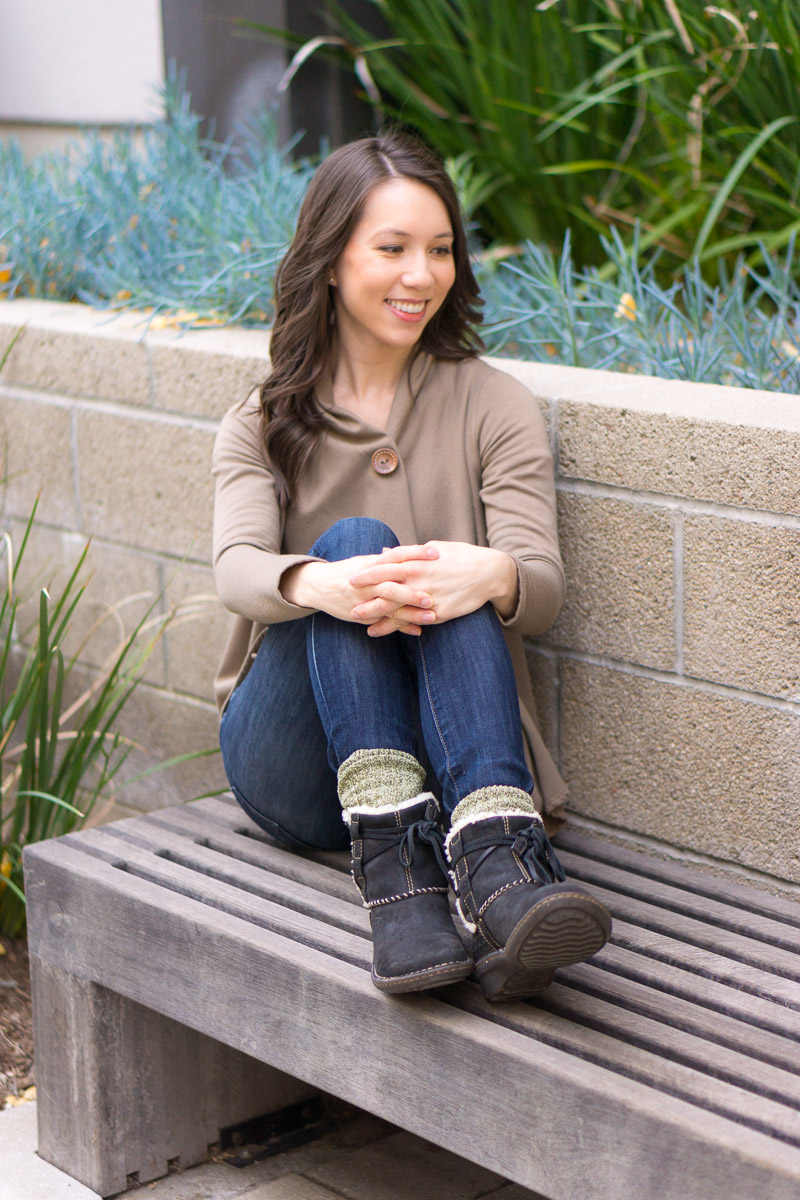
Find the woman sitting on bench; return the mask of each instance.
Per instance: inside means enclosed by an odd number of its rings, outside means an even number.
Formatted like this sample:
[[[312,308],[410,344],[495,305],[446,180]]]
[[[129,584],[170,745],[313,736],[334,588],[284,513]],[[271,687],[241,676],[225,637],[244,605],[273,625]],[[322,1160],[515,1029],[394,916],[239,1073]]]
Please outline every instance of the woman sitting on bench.
[[[277,274],[270,375],[258,393],[226,414],[215,445],[215,571],[220,598],[237,617],[217,681],[223,758],[232,790],[246,813],[270,835],[292,848],[341,848],[351,839],[353,875],[371,915],[374,984],[385,991],[406,992],[452,983],[474,972],[488,998],[496,1000],[530,996],[546,988],[556,967],[584,959],[603,947],[611,929],[607,909],[567,880],[548,839],[541,813],[557,819],[565,790],[536,727],[521,635],[542,633],[554,620],[563,598],[564,580],[557,539],[551,454],[538,405],[523,385],[479,360],[479,298],[454,189],[440,160],[422,142],[391,133],[356,141],[334,152],[319,167],[302,206],[295,236]],[[462,922],[474,934],[470,953],[453,925],[447,898],[452,888]]]

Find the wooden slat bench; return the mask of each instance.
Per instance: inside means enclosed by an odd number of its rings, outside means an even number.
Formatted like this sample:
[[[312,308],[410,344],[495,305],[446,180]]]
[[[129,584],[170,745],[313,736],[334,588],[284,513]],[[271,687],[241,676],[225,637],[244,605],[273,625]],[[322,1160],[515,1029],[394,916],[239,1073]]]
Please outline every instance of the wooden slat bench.
[[[796,1200],[800,1194],[800,905],[571,832],[556,841],[565,869],[606,902],[615,920],[612,942],[591,962],[561,970],[549,991],[536,1001],[489,1005],[473,982],[415,996],[387,997],[370,985],[369,919],[348,876],[345,855],[294,856],[270,843],[230,800],[214,798],[32,846],[26,852],[41,1155],[105,1196],[166,1173],[171,1161],[184,1167],[202,1160],[222,1127],[323,1089],[556,1200]]]

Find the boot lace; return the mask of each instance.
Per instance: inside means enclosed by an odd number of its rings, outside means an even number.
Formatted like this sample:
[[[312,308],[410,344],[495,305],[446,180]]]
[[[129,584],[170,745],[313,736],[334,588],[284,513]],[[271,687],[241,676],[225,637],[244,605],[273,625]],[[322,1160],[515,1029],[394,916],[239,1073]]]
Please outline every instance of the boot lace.
[[[471,867],[469,872],[473,875],[491,852],[501,846],[510,846],[527,870],[532,881],[542,884],[566,881],[566,875],[542,824],[535,822],[517,833],[508,835],[496,834],[475,841],[467,849],[468,854],[483,851]]]
[[[420,842],[431,847],[437,862],[444,875],[447,876],[447,864],[443,853],[444,836],[437,822],[429,819],[421,819],[402,829],[393,828],[381,829],[370,828],[368,836],[370,840],[387,841],[392,844],[397,843],[399,862],[404,866],[414,866],[416,845]],[[370,857],[372,859],[392,848],[392,845],[386,845]]]

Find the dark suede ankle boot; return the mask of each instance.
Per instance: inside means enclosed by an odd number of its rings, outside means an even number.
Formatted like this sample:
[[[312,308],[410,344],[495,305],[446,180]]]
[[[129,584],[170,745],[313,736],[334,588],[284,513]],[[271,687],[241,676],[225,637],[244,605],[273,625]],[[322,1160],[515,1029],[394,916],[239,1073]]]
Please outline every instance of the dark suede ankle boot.
[[[548,986],[557,967],[586,959],[604,946],[611,932],[611,918],[606,908],[581,887],[568,881],[539,819],[527,815],[502,815],[472,819],[447,837],[447,850],[459,911],[466,926],[475,933],[475,975],[489,1000],[511,1000],[537,995]]]
[[[372,981],[381,991],[408,992],[431,988],[462,980],[471,972],[473,964],[453,924],[448,903],[448,878],[436,800],[421,797],[418,802],[385,811],[362,808],[348,810],[352,847],[352,872],[369,912],[373,935]]]

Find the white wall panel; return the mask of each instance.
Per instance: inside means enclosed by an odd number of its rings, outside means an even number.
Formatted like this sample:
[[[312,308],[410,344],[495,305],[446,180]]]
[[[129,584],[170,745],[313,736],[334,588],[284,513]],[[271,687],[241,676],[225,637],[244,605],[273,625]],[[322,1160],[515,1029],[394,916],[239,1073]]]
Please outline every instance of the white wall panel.
[[[159,110],[155,90],[164,80],[161,0],[0,0],[0,121],[20,121],[112,124],[152,120]]]

